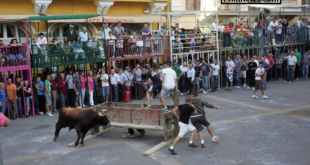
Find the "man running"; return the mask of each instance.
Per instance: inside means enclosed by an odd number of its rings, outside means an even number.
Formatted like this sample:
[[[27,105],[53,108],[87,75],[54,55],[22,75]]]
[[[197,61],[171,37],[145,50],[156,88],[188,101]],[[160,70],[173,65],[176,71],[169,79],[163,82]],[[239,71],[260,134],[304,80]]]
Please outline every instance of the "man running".
[[[195,89],[191,94],[192,98],[192,103],[197,111],[198,115],[192,115],[190,118],[193,126],[195,126],[197,130],[199,139],[201,140],[201,147],[203,148],[205,147],[204,142],[202,130],[203,130],[203,126],[207,127],[207,129],[212,138],[212,141],[218,141],[219,139],[218,137],[214,135],[213,130],[209,122],[205,116],[205,114],[204,107],[217,109],[221,109],[222,108],[213,105],[199,98],[198,97],[198,93]]]
[[[151,108],[151,95],[152,93],[154,97],[155,96],[158,94],[158,98],[159,98],[161,105],[162,103],[161,93],[162,87],[162,81],[161,81],[159,76],[156,72],[152,71],[150,71],[148,66],[144,66],[142,70],[143,74],[146,74],[146,83],[145,81],[144,85],[149,86],[149,89],[147,93],[146,93],[148,105],[147,104],[147,108]]]
[[[191,131],[191,135],[190,140],[188,146],[191,147],[198,147],[193,142],[194,137],[197,131],[195,127],[189,123],[189,119],[192,113],[197,116],[197,112],[191,102],[191,97],[189,96],[188,95],[185,99],[185,104],[179,106],[174,108],[173,111],[174,115],[178,118],[179,123],[179,127],[180,127],[178,136],[175,139],[172,145],[169,147],[168,151],[170,151],[172,155],[176,155],[177,154],[174,150],[175,145],[182,139],[185,134],[186,134],[187,130]],[[180,111],[180,114],[177,112]]]

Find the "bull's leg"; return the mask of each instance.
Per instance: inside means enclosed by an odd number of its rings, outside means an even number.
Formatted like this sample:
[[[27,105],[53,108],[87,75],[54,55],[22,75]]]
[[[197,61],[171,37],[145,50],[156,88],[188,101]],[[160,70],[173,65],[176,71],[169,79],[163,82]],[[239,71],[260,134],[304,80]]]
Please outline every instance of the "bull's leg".
[[[81,132],[80,127],[77,127],[75,128],[77,133],[78,137],[75,143],[75,148],[79,143],[79,141],[81,137]]]
[[[55,133],[54,142],[56,142],[59,135],[59,133],[61,129],[62,128],[60,123],[58,121],[55,127],[56,127]]]
[[[87,132],[84,133],[83,131],[81,140],[80,145],[82,147],[84,147],[84,140],[86,133]]]

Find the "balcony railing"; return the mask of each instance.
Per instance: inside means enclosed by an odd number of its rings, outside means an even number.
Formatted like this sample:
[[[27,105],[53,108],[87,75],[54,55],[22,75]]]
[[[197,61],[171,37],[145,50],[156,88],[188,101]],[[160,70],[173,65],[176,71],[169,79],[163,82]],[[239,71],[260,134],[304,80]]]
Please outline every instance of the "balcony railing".
[[[32,56],[32,67],[36,68],[45,67],[62,66],[78,64],[85,63],[93,63],[104,62],[106,59],[103,50],[100,46],[98,41],[90,42],[85,42],[79,43],[71,42],[51,44],[48,44],[43,47],[42,46],[38,47],[37,45],[33,44],[29,47],[32,53],[31,58]]]
[[[29,63],[27,51],[27,45],[23,45],[20,44],[16,45],[6,46],[0,47],[0,50],[1,68],[8,67],[22,66],[29,65]]]
[[[107,49],[108,55],[110,59],[122,59],[140,57],[149,57],[163,55],[170,55],[170,51],[169,36],[161,36],[163,37],[155,36],[144,36],[146,37],[141,37],[116,39],[111,39],[107,40],[107,45],[108,45]]]

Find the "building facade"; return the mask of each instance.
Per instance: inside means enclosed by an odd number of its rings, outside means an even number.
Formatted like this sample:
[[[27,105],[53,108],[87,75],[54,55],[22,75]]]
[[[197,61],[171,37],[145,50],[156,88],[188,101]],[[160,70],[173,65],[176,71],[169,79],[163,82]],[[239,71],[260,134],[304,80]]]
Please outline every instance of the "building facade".
[[[1,0],[0,10],[1,12],[0,19],[11,19],[26,18],[30,16],[45,15],[69,15],[92,14],[103,14],[103,17],[92,18],[87,20],[83,19],[77,20],[60,20],[32,22],[28,32],[30,36],[30,30],[33,37],[37,36],[41,32],[45,34],[50,40],[54,37],[61,39],[69,24],[75,25],[75,31],[81,31],[82,27],[86,26],[91,35],[97,36],[99,39],[101,35],[102,22],[109,22],[109,28],[111,29],[115,27],[118,21],[121,21],[127,36],[132,31],[136,31],[139,35],[144,22],[150,22],[149,17],[150,13],[168,12],[170,8],[170,0],[127,0],[123,1],[119,0],[110,1],[90,0]],[[4,24],[0,22],[0,40],[4,40],[6,44],[13,38],[14,38],[12,24]],[[153,22],[152,26],[153,30],[158,30],[159,24],[160,19],[153,18],[152,21]],[[25,41],[25,32],[22,23],[19,28],[21,31],[17,37],[21,37]]]

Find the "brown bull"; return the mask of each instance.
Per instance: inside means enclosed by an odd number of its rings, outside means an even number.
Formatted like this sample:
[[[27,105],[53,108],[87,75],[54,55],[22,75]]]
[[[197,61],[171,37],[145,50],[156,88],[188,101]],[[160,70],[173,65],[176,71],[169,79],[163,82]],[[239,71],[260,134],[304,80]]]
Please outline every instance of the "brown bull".
[[[104,113],[105,113],[105,110],[100,111],[96,112],[90,109],[80,108],[62,108],[59,113],[59,117],[58,121],[56,125],[56,128],[54,140],[56,142],[59,135],[59,133],[62,128],[69,127],[69,130],[73,129],[77,129],[76,130],[78,137],[75,143],[76,147],[79,143],[80,137],[81,139],[80,145],[83,147],[84,146],[84,142],[83,141],[86,134],[92,127],[99,125],[110,125],[110,122]]]

